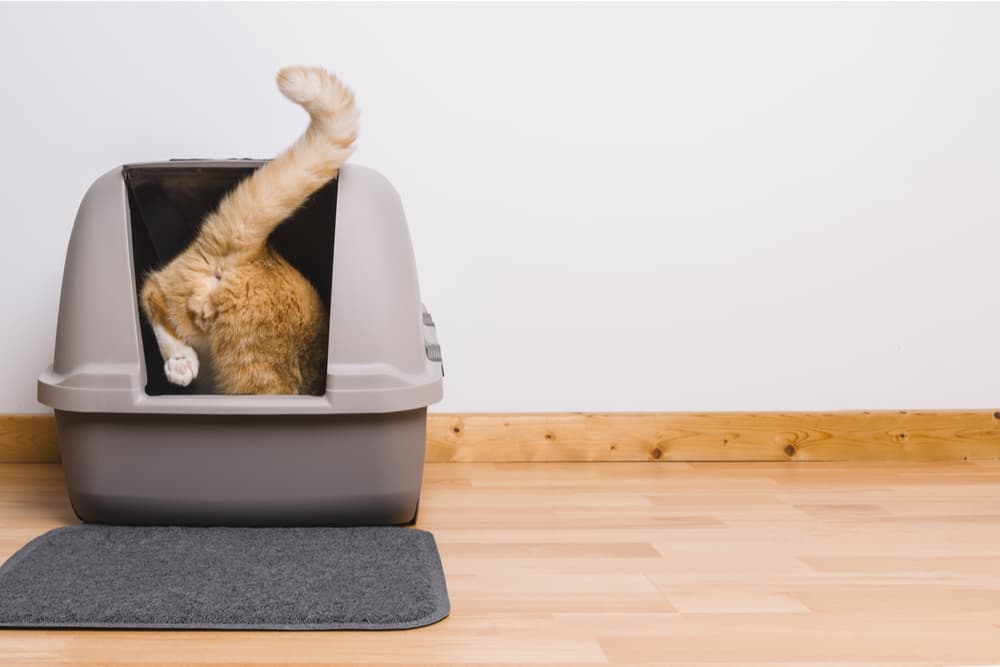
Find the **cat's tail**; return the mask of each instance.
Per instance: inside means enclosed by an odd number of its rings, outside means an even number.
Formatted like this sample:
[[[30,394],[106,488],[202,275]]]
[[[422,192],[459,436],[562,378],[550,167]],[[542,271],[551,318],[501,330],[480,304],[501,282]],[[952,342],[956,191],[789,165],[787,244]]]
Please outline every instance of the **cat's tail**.
[[[258,169],[225,197],[215,212],[207,218],[201,232],[202,239],[214,245],[221,254],[257,249],[263,246],[272,231],[306,201],[311,195],[336,176],[339,169],[352,152],[358,129],[358,116],[353,93],[332,74],[319,67],[289,67],[281,70],[277,77],[278,86],[286,97],[299,104],[309,113],[311,121],[305,133],[288,149]]]

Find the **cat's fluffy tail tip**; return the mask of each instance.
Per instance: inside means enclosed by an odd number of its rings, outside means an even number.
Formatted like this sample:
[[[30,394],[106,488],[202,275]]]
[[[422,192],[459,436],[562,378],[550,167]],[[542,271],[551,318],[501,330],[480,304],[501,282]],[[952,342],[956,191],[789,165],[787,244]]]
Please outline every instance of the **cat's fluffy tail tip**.
[[[315,67],[292,66],[281,69],[277,76],[277,83],[279,88],[286,97],[299,104],[306,104],[319,98],[323,91],[324,79],[333,78],[332,74],[321,68]]]

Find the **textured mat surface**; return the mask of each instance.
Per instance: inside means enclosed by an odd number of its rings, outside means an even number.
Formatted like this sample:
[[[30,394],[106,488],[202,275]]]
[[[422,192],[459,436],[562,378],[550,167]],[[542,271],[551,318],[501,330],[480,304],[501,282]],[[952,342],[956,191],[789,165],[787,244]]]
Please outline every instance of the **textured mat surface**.
[[[0,626],[19,627],[169,628],[184,629],[407,629],[437,622],[449,614],[449,602],[437,547],[431,533],[410,528],[390,527],[333,528],[211,528],[80,525],[56,529],[33,540],[0,567]]]

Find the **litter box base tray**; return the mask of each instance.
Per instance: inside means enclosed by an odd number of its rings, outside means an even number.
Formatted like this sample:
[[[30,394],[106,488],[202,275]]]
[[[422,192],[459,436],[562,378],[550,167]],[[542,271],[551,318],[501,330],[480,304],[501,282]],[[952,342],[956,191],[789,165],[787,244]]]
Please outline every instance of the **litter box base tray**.
[[[426,408],[381,414],[267,415],[110,414],[56,411],[61,453],[70,501],[82,521],[129,525],[228,526],[346,526],[407,524],[415,520],[422,479],[426,426]]]

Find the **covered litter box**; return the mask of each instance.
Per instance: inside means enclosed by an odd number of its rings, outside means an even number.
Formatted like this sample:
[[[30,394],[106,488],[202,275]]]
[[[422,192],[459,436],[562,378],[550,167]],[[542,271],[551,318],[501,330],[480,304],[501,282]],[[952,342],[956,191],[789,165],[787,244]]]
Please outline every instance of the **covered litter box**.
[[[73,228],[65,263],[53,365],[38,380],[38,400],[54,408],[69,496],[77,514],[85,521],[127,524],[217,525],[376,525],[408,523],[415,518],[422,479],[427,406],[442,398],[442,364],[433,321],[422,305],[409,235],[399,196],[386,179],[371,169],[350,165],[271,236],[274,246],[314,284],[330,309],[326,391],[323,395],[237,396],[210,394],[197,382],[185,389],[167,383],[155,338],[138,305],[137,293],[146,272],[170,260],[192,240],[202,219],[235,184],[263,163],[250,160],[184,160],[120,166],[98,179],[84,197]]]

